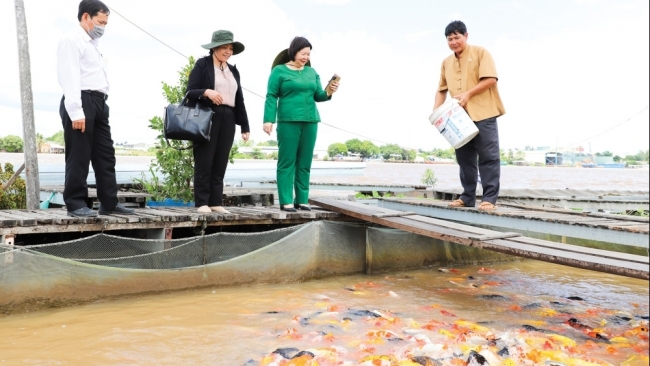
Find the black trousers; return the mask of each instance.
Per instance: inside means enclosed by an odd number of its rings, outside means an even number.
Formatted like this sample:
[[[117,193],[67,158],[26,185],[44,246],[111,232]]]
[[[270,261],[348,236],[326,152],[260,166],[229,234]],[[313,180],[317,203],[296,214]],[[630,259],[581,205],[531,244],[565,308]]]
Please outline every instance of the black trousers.
[[[65,185],[63,195],[67,210],[72,211],[89,206],[88,197],[87,178],[89,171],[89,166],[91,162],[95,174],[98,198],[105,209],[111,210],[117,205],[117,187],[115,173],[115,152],[109,124],[109,108],[103,98],[81,92],[82,106],[85,116],[85,132],[73,129],[71,120],[64,106],[64,97],[60,104],[60,114],[64,130],[65,150]]]
[[[497,121],[496,118],[490,118],[474,123],[479,130],[479,134],[464,146],[455,150],[457,161],[460,167],[460,178],[463,188],[463,192],[460,198],[464,202],[465,206],[472,207],[476,206],[476,190],[478,179],[478,174],[480,171],[481,181],[483,192],[482,201],[489,202],[495,204],[498,198],[500,186],[500,157],[498,131]]]
[[[222,206],[223,198],[223,182],[236,129],[235,118],[234,112],[232,107],[222,105],[213,107],[214,113],[212,121],[211,136],[210,141],[205,143],[196,144],[193,149],[193,153],[195,162],[194,171],[194,194],[196,207],[205,206]]]

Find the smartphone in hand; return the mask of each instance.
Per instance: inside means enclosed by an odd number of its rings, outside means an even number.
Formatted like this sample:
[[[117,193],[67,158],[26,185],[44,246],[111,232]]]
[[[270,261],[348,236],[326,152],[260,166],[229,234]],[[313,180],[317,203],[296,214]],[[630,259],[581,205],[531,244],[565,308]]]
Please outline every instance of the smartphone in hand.
[[[325,91],[330,91],[330,95],[331,94],[331,90],[330,87],[333,82],[339,82],[341,78],[340,77],[340,76],[336,74],[335,73],[329,81],[325,89]]]

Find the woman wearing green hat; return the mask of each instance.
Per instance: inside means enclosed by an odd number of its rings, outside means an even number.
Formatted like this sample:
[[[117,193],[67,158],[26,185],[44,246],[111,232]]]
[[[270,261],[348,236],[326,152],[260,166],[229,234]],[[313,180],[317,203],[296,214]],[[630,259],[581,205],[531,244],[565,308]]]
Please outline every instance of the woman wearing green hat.
[[[212,125],[209,142],[195,144],[193,152],[195,162],[194,173],[194,190],[195,204],[199,213],[209,213],[213,211],[220,213],[230,213],[222,206],[223,192],[223,181],[236,129],[235,125],[240,125],[242,140],[247,141],[250,135],[249,125],[240,80],[240,75],[236,67],[228,63],[229,57],[241,53],[244,49],[244,44],[233,41],[233,33],[225,30],[217,30],[212,35],[212,42],[201,46],[210,51],[210,55],[198,59],[189,77],[187,96],[190,101],[198,102],[213,110]]]
[[[327,90],[323,90],[319,76],[310,65],[310,53],[312,46],[306,38],[295,37],[287,50],[283,51],[276,57],[268,83],[264,115],[264,131],[270,135],[277,121],[278,156],[277,171],[277,180],[280,208],[285,211],[310,210],[308,202],[310,171],[320,118],[315,102],[321,102],[329,100],[338,87],[338,82],[333,82]]]

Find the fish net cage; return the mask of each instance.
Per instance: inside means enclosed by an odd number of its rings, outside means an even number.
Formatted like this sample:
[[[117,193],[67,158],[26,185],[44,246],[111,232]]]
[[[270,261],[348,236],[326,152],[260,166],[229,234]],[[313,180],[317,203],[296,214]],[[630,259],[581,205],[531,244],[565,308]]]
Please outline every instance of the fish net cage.
[[[218,233],[182,239],[140,239],[120,237],[102,233],[73,241],[27,246],[10,246],[0,244],[0,312],[7,313],[24,308],[37,308],[87,302],[98,298],[212,286],[227,286],[258,283],[294,282],[330,276],[418,268],[437,265],[464,264],[510,260],[512,257],[475,248],[466,247],[397,230],[340,222],[318,221],[301,225],[258,233]]]

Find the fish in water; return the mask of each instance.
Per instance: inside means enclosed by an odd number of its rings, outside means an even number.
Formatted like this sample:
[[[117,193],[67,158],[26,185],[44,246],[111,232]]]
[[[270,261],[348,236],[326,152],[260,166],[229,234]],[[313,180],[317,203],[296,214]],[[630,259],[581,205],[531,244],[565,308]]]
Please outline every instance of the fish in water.
[[[417,363],[423,366],[440,366],[444,365],[441,362],[427,356],[414,356],[410,358],[413,362]]]
[[[471,350],[467,362],[467,366],[472,366],[489,365],[489,364],[485,357],[473,350]]]
[[[348,309],[348,314],[357,317],[372,317],[379,318],[382,316],[374,312],[366,310],[362,310]]]
[[[297,355],[300,350],[296,348],[279,348],[274,351],[271,353],[278,354],[281,356],[286,359],[291,359],[295,356]]]
[[[545,329],[541,329],[533,326],[531,325],[525,324],[521,326],[523,327],[522,328],[528,331],[532,332],[549,333],[550,331]]]
[[[492,300],[504,300],[508,299],[504,296],[496,294],[484,294],[486,295],[482,295],[476,296],[481,299]]]
[[[575,301],[586,301],[582,298],[577,296],[570,296],[565,298],[567,298],[567,299]]]

